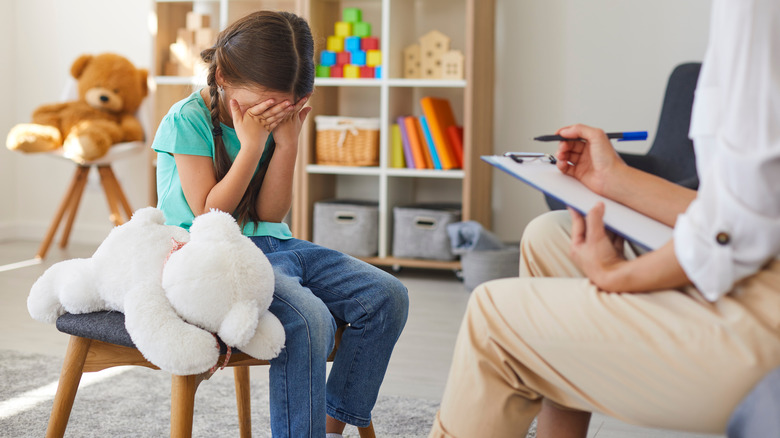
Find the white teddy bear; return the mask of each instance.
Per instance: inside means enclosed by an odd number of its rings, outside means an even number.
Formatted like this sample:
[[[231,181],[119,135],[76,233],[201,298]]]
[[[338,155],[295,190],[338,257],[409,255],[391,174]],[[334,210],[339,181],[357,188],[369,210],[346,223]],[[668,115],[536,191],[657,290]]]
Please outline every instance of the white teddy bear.
[[[278,355],[285,342],[284,330],[278,319],[268,311],[273,296],[274,280],[272,268],[262,251],[247,237],[243,236],[234,218],[227,213],[212,211],[195,218],[189,232],[177,226],[164,225],[164,214],[156,208],[148,207],[136,211],[130,221],[113,229],[91,258],[67,260],[53,265],[33,284],[28,300],[28,311],[35,320],[52,323],[65,312],[77,314],[108,310],[124,312],[126,328],[133,342],[145,358],[162,369],[178,375],[200,374],[212,368],[220,358],[213,332],[226,343],[257,359],[270,359]]]

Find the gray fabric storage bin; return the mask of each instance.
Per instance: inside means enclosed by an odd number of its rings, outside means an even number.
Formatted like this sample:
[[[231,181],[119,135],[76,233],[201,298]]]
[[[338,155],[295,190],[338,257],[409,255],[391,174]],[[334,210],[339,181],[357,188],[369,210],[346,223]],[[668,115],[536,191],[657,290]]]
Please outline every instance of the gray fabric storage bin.
[[[403,258],[417,258],[450,261],[456,258],[452,251],[450,239],[446,229],[448,224],[460,221],[461,215],[461,204],[414,204],[416,205],[394,207],[393,256]]]
[[[376,256],[378,252],[378,229],[379,219],[377,202],[354,200],[338,200],[334,199],[315,203],[313,217],[313,243],[351,255],[362,257]]]
[[[464,286],[470,291],[480,284],[490,280],[519,276],[519,260],[520,256],[518,244],[512,246],[508,246],[502,249],[479,251],[468,251],[461,255],[461,262]]]

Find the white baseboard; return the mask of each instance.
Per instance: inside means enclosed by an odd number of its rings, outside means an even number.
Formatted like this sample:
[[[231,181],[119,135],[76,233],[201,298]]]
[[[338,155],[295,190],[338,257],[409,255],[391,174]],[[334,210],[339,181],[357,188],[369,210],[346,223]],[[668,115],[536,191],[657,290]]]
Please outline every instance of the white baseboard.
[[[49,228],[50,224],[46,223],[9,223],[0,223],[0,241],[15,240],[22,240],[41,241],[45,236]],[[112,223],[81,223],[77,220],[74,224],[69,237],[69,243],[73,243],[97,246],[104,240],[113,227]],[[53,244],[60,241],[62,234],[63,222],[54,237]]]

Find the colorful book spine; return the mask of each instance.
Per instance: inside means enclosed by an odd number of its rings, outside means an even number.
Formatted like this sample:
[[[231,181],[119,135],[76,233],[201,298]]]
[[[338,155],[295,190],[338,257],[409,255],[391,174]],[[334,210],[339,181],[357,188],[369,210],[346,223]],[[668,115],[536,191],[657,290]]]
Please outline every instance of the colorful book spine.
[[[424,145],[422,143],[418,127],[419,123],[415,116],[408,116],[403,120],[406,127],[411,149],[414,157],[415,169],[423,169],[427,168],[426,155],[425,151],[423,149]]]
[[[456,155],[450,142],[447,133],[448,126],[456,125],[456,123],[450,102],[446,99],[431,97],[424,97],[420,101],[424,116],[426,117],[436,149],[438,152],[444,169],[458,168],[462,168],[462,162],[458,162]]]
[[[461,169],[463,166],[463,128],[460,126],[453,126],[455,125],[447,127],[447,134],[453,149],[453,151]]]
[[[403,147],[403,143],[401,135],[400,128],[398,124],[392,124],[391,129],[391,157],[390,168],[404,168],[405,164]]]
[[[411,148],[409,141],[408,134],[404,120],[406,116],[399,116],[397,119],[401,134],[404,152],[405,162],[407,168],[415,168],[415,163]]]
[[[433,163],[433,168],[437,170],[441,170],[443,169],[441,161],[431,133],[427,119],[425,116],[421,116],[419,119],[422,130],[423,136],[431,155]]]

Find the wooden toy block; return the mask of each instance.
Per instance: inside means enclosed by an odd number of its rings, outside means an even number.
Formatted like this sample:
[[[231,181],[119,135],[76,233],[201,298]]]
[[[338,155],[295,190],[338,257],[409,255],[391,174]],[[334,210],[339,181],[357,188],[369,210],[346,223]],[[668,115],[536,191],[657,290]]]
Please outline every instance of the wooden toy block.
[[[380,79],[382,76],[382,67],[380,66],[378,66],[374,68],[375,76],[375,78]]]
[[[404,78],[411,79],[421,78],[421,63],[420,59],[421,49],[419,44],[413,44],[404,48]]]
[[[177,38],[176,43],[187,47],[191,47],[195,45],[196,31],[183,28],[177,29]]]
[[[206,28],[210,27],[210,16],[206,14],[201,14],[193,12],[188,12],[186,16],[186,29],[190,30],[194,30],[202,28]]]
[[[375,78],[375,71],[374,67],[366,66],[362,66],[364,67],[360,67],[360,78]]]
[[[450,42],[450,38],[439,31],[433,30],[424,35],[420,38],[421,48],[421,77],[427,79],[440,79],[442,74],[441,63],[441,56],[449,50]]]
[[[331,66],[319,65],[317,66],[316,67],[316,77],[331,77]]]
[[[442,69],[441,79],[446,79],[459,80],[464,78],[464,57],[463,53],[457,50],[451,50],[442,55],[441,59]]]
[[[371,36],[371,24],[367,22],[361,22],[356,22],[352,24],[352,34],[359,37],[363,38]]]
[[[355,36],[352,36],[345,38],[345,51],[351,51],[366,50],[362,48],[362,41],[365,39]]]
[[[337,57],[336,52],[328,51],[326,50],[321,52],[320,57],[320,65],[329,67],[335,65],[337,62]]]
[[[336,52],[340,52],[344,50],[344,38],[339,36],[328,36],[326,47],[328,51]]]
[[[368,50],[366,57],[366,65],[373,67],[378,66],[382,64],[382,55],[380,50]]]
[[[379,39],[376,37],[367,37],[361,39],[360,42],[361,43],[360,50],[366,51],[371,50],[380,50],[379,43]]]
[[[342,21],[347,22],[355,23],[356,22],[360,22],[362,19],[362,10],[358,8],[344,8],[342,12]]]
[[[194,31],[195,33],[195,42],[194,46],[198,49],[198,53],[203,50],[211,46],[215,43],[216,39],[216,33],[213,29],[209,28],[202,28]]]
[[[333,65],[335,66],[330,67],[330,77],[335,78],[340,78],[344,77],[344,66],[337,65]]]
[[[335,35],[341,37],[345,38],[353,35],[353,23],[349,22],[337,22],[335,25]]]
[[[345,65],[344,68],[343,72],[344,78],[351,78],[353,79],[360,78],[360,69],[361,67],[353,65],[349,64],[351,65]]]
[[[351,53],[347,51],[344,51],[336,53],[336,64],[339,65],[345,65],[350,64],[351,57]]]
[[[367,65],[367,56],[366,52],[361,50],[359,50],[351,52],[351,64],[359,66],[363,66]]]

